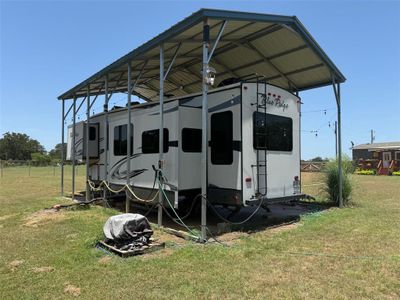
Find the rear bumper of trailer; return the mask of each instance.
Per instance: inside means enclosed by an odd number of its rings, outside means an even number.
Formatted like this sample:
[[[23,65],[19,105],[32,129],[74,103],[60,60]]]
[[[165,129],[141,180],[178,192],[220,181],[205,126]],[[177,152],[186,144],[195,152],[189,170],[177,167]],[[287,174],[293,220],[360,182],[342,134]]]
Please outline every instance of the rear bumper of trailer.
[[[289,202],[298,200],[306,198],[308,196],[305,194],[295,194],[293,195],[288,196],[271,198],[265,197],[260,197],[259,199],[253,200],[246,200],[245,202],[246,206],[250,206],[259,205],[261,200],[262,203],[266,205],[270,204],[277,203]]]

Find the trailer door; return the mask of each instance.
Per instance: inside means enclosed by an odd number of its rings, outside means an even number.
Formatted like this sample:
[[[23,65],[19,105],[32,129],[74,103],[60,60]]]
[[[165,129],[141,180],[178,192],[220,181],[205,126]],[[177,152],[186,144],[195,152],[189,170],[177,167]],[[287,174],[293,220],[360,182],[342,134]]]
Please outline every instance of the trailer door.
[[[241,160],[241,113],[240,104],[241,98],[239,88],[224,94],[211,94],[210,100],[215,106],[210,108],[209,123],[208,181],[208,196],[211,202],[215,203],[233,205],[242,205]]]

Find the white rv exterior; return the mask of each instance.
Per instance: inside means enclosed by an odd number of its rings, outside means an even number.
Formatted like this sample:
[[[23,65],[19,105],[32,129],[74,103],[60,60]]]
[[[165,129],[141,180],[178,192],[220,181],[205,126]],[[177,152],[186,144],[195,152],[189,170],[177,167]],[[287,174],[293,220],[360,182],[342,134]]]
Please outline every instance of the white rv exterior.
[[[298,97],[283,89],[272,85],[257,82],[241,82],[209,91],[208,96],[209,109],[208,156],[208,198],[212,203],[239,206],[246,206],[265,201],[286,201],[301,197],[299,185],[300,171],[300,102]],[[167,99],[164,105],[164,161],[163,170],[168,182],[166,188],[168,195],[178,208],[184,201],[189,202],[201,191],[201,93],[184,97]],[[114,185],[122,185],[126,184],[127,108],[118,108],[108,112],[109,124],[109,144],[106,146],[105,114],[101,113],[91,117],[89,126],[94,127],[89,145],[90,159],[90,179],[95,182],[106,180]],[[158,146],[159,116],[159,104],[155,102],[132,106],[133,146],[130,160],[131,168],[131,182],[138,195],[146,197],[153,186],[155,173],[152,166],[158,168],[159,152]],[[76,160],[84,159],[85,131],[83,122],[76,124]],[[72,129],[70,125],[68,137],[68,149],[67,158],[72,159]],[[108,173],[106,177],[104,170],[105,155],[108,155]]]

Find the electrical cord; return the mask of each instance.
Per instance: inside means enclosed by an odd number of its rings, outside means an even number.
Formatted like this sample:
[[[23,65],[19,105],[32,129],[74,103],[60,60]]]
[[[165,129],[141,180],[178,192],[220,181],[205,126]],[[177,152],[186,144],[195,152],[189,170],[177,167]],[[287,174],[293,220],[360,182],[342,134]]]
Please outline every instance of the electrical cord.
[[[260,202],[256,209],[246,218],[243,220],[239,222],[234,222],[227,219],[220,214],[215,208],[212,204],[206,197],[202,196],[207,202],[208,206],[211,207],[211,208],[216,215],[218,217],[225,222],[234,225],[241,225],[245,223],[251,219],[258,211],[262,205],[262,200],[260,200]]]
[[[229,220],[224,217],[216,210],[212,204],[208,199],[208,198],[203,196],[203,195],[200,194],[195,197],[195,198],[199,196],[203,198],[207,201],[208,204],[217,216],[222,220],[233,225],[240,225],[245,223],[251,219],[258,211],[262,205],[262,201],[260,199],[260,202],[258,206],[255,211],[250,214],[247,218],[239,222],[233,222]],[[163,178],[165,178],[165,176],[163,174],[162,170],[158,170]]]
[[[222,242],[216,238],[208,227],[206,225],[206,229],[210,235],[213,240],[219,244],[225,247],[230,247],[229,245]]]
[[[192,235],[199,239],[201,238],[191,229],[186,225],[177,213],[173,206],[170,202],[163,188],[161,188],[161,190],[168,204],[176,216],[177,218],[177,220],[173,219],[175,218],[171,218],[173,221],[178,222],[179,222],[181,226],[185,227]],[[165,212],[166,210],[164,206],[163,206],[162,206]],[[171,217],[169,213],[166,214]]]

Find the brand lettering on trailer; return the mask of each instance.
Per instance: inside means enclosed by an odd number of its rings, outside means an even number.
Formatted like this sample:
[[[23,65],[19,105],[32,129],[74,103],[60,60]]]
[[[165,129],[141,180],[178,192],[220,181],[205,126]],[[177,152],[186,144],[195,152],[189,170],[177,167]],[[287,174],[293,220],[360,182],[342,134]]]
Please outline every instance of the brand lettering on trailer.
[[[266,104],[280,108],[284,111],[288,108],[289,105],[282,99],[281,100],[281,96],[279,95],[268,93],[268,95],[262,95],[261,94],[262,98],[263,105],[268,105]]]

